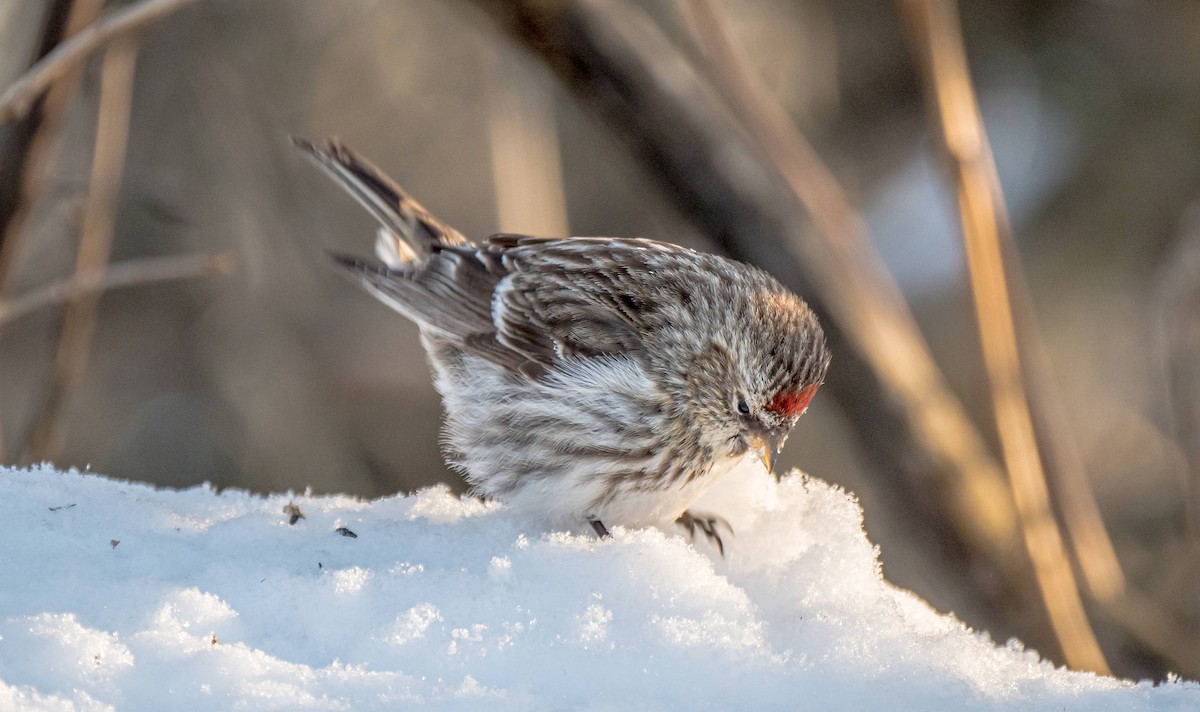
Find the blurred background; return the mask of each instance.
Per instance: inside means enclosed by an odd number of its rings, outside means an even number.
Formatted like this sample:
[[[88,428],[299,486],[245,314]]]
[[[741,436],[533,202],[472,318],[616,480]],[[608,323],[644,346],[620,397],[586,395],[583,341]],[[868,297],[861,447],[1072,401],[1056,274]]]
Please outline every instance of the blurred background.
[[[168,11],[99,48],[21,114],[0,114],[0,451],[4,465],[42,461],[175,487],[205,483],[260,491],[311,490],[375,497],[439,482],[462,488],[438,453],[440,409],[414,328],[333,271],[322,251],[372,252],[372,219],[291,148],[288,136],[338,136],[390,173],[436,214],[472,238],[497,233],[646,236],[751,260],[774,272],[817,306],[836,346],[830,381],[790,439],[781,461],[856,492],[888,578],[1000,640],[1013,636],[1059,662],[1073,659],[1028,557],[1029,526],[1007,488],[1006,461],[972,298],[958,208],[964,170],[948,160],[936,101],[938,40],[960,37],[1008,211],[998,214],[1052,519],[1064,530],[1065,568],[1109,667],[1124,677],[1200,676],[1200,575],[1196,545],[1200,454],[1200,4],[1191,0],[962,3],[960,27],[920,19],[955,16],[953,4],[862,0],[762,0],[538,3],[472,0],[157,0]],[[98,0],[0,0],[0,88],[8,87],[64,38],[140,4]],[[926,364],[855,319],[910,311],[933,359]],[[101,292],[75,289],[107,265],[131,283]],[[804,193],[828,178],[836,189],[833,203]],[[945,402],[964,415],[958,431],[937,414]]]

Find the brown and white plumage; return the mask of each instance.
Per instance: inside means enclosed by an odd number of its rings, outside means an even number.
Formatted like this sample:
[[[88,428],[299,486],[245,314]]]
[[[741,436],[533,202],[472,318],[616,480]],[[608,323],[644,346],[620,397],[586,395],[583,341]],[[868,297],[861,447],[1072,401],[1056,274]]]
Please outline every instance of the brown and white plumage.
[[[297,139],[296,144],[375,216],[381,227],[376,250],[383,262],[336,255],[334,260],[358,276],[368,291],[419,325],[445,405],[448,454],[475,490],[554,524],[593,523],[640,525],[678,518],[707,487],[757,448],[768,464],[824,378],[829,358],[821,328],[806,305],[765,272],[730,260],[651,240],[618,238],[540,238],[500,234],[474,244],[432,216],[387,177],[336,140],[321,148]]]

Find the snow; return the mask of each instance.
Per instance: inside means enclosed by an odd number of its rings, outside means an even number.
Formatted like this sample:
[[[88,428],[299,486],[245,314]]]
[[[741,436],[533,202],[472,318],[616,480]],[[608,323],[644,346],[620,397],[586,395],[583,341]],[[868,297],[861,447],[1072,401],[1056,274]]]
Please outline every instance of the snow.
[[[588,532],[539,532],[499,505],[455,497],[442,487],[369,502],[345,496],[275,495],[268,497],[201,487],[176,492],[72,471],[1,469],[0,710],[402,709],[420,705],[441,709],[550,709],[1093,710],[1194,710],[1200,707],[1200,685],[1178,680],[1155,686],[1059,670],[1013,642],[1001,647],[883,580],[856,501],[835,487],[795,473],[778,485],[762,471],[740,470],[705,496],[708,510],[726,515],[736,532],[722,561],[705,541],[692,544],[675,529],[614,530],[612,539],[600,541]],[[306,515],[289,526],[289,503]]]

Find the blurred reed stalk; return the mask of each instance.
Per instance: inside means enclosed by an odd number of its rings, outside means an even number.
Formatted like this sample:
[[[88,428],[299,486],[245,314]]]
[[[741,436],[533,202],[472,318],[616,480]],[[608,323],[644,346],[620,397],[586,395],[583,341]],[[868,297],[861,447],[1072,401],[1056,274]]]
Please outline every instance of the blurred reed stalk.
[[[900,4],[911,28],[914,47],[922,61],[929,95],[956,188],[970,279],[1001,448],[1022,527],[1023,536],[1054,631],[1070,668],[1112,674],[1090,625],[1053,510],[1026,391],[1002,243],[1009,240],[1006,213],[993,160],[968,73],[956,6],[951,0],[905,0]],[[1093,576],[1111,578],[1111,569]]]
[[[75,275],[103,269],[108,262],[113,241],[118,197],[126,154],[138,44],[136,39],[125,37],[114,42],[104,53],[100,79],[100,91],[93,160],[75,267]],[[62,419],[70,395],[82,376],[88,361],[100,294],[90,291],[68,300],[54,366],[53,379],[47,397],[37,418],[27,451],[22,459],[27,463],[54,459],[59,449]]]
[[[569,231],[554,101],[532,78],[522,73],[504,72],[500,68],[510,66],[493,51],[480,58],[485,77],[489,140],[499,228],[501,232],[548,236],[568,236]]]
[[[1013,240],[994,163],[969,78],[955,5],[941,0],[906,0],[902,5],[914,36],[915,49],[924,60],[931,105],[939,116],[944,146],[958,190],[969,260],[976,259],[970,268],[984,351],[995,394],[997,387],[1021,389],[1020,399],[994,397],[1002,439],[1025,438],[1016,444],[1024,458],[1039,458],[1038,445],[1045,454],[1044,466],[1013,479],[1014,491],[1020,486],[1033,489],[1025,495],[1032,506],[1040,506],[1038,499],[1053,492],[1066,525],[1073,553],[1090,595],[1125,633],[1165,660],[1175,671],[1195,675],[1200,646],[1187,626],[1156,601],[1129,587],[1089,485],[1082,459],[1069,433],[1068,419],[1034,325],[1034,311]],[[998,409],[1018,407],[1023,399],[1024,412],[1008,412],[1003,420]],[[1034,517],[1053,516],[1049,508],[1031,513]],[[1026,522],[1026,527],[1045,533],[1037,522]],[[1042,556],[1048,556],[1053,542],[1044,542]],[[1007,341],[988,347],[987,339]]]

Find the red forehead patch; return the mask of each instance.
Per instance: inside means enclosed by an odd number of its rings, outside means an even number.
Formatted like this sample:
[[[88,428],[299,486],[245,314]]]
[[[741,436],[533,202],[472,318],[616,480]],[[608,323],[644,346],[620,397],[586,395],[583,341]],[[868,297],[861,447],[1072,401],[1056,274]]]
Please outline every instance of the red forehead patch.
[[[772,412],[784,417],[796,417],[803,413],[816,393],[820,384],[812,384],[799,391],[780,391],[766,408]]]

